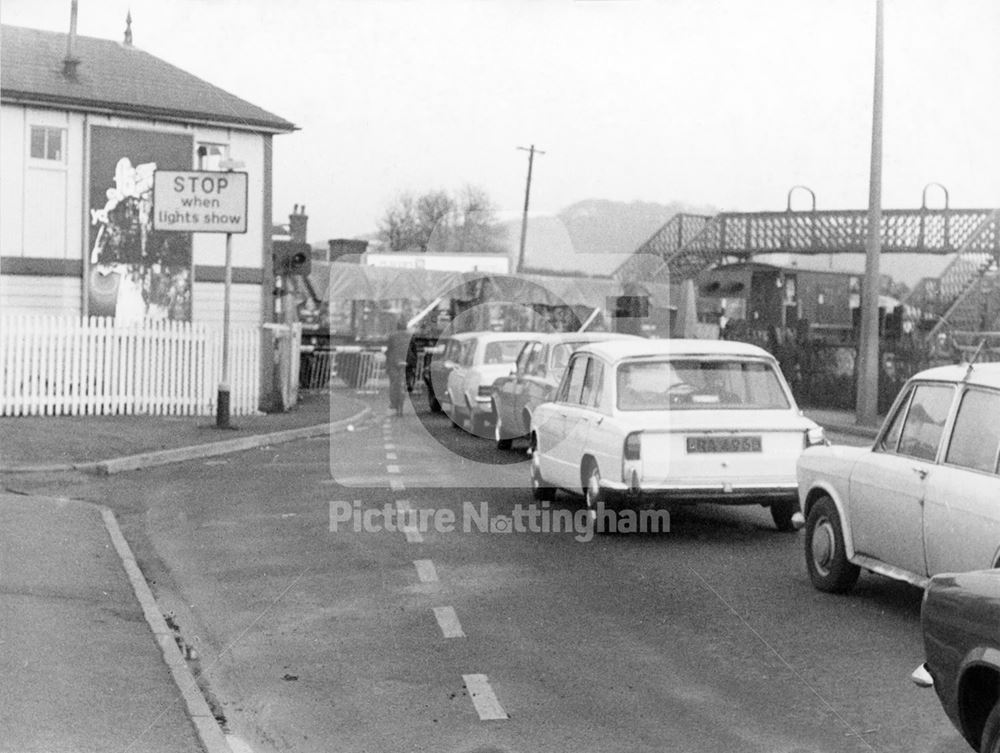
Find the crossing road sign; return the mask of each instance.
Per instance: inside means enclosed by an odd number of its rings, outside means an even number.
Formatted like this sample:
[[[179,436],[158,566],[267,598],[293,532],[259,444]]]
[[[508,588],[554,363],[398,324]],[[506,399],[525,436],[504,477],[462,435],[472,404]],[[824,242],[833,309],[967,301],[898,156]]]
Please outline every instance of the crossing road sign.
[[[153,229],[164,231],[239,233],[247,233],[247,214],[248,174],[243,172],[179,171],[156,170],[154,174],[153,199]]]

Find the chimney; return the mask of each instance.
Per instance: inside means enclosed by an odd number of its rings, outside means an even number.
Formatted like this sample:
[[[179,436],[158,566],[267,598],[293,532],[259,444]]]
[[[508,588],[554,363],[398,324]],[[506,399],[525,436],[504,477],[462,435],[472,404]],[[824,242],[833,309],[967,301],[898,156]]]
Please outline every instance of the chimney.
[[[308,217],[305,213],[305,207],[303,204],[300,209],[299,204],[294,204],[293,212],[289,217],[289,225],[290,235],[293,242],[299,242],[303,243],[307,242],[307,229]]]
[[[80,61],[75,54],[75,49],[77,30],[78,0],[71,0],[71,9],[70,28],[67,43],[66,55],[63,62],[63,75],[68,78],[75,79]]]

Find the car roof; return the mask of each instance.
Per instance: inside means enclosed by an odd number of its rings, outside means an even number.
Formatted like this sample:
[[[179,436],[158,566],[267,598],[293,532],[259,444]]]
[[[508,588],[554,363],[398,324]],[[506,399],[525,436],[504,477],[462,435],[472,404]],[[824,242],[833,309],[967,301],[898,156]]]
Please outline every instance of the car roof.
[[[975,385],[1000,388],[1000,363],[979,363],[973,365],[970,372],[969,364],[948,365],[929,368],[914,375],[912,380],[931,380],[951,382],[964,382]]]
[[[585,345],[578,352],[587,351],[592,352],[612,361],[635,357],[656,356],[724,356],[751,357],[773,359],[772,355],[762,348],[751,344],[734,341],[699,339],[630,338],[624,339],[606,340]]]
[[[625,339],[640,340],[645,339],[636,336],[623,333],[596,331],[558,331],[560,332],[538,333],[531,339],[536,339],[546,343],[579,342],[587,343],[617,339]]]

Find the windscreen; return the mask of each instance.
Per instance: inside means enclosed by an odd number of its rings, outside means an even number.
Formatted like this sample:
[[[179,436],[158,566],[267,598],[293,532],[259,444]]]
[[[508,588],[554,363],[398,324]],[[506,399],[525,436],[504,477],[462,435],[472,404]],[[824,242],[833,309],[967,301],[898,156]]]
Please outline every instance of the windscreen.
[[[620,365],[617,374],[617,402],[619,410],[734,409],[788,409],[790,404],[779,377],[770,363],[756,360],[683,358],[666,360],[627,362]]]

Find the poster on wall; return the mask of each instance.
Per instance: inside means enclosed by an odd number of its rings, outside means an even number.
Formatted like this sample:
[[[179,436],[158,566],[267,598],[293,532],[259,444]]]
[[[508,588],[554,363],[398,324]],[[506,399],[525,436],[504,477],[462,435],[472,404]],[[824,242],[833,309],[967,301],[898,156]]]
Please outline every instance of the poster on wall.
[[[157,231],[152,228],[152,202],[153,174],[156,169],[188,170],[192,167],[193,139],[188,135],[133,129],[93,126],[90,131],[90,172],[89,176],[90,216],[87,280],[88,315],[114,317],[118,322],[139,321],[150,319],[191,320],[192,266],[192,237],[190,233]]]

